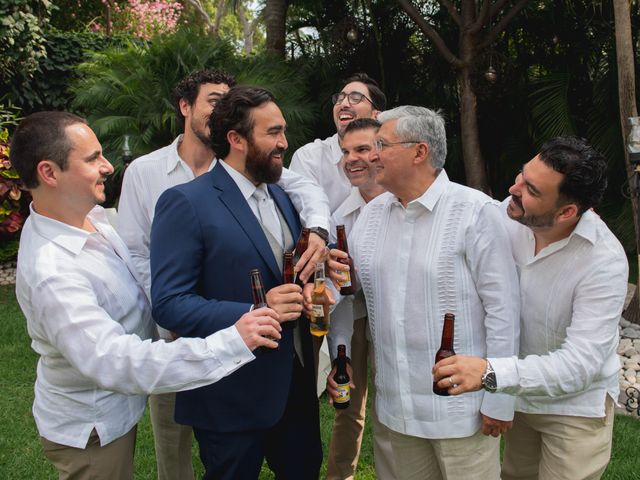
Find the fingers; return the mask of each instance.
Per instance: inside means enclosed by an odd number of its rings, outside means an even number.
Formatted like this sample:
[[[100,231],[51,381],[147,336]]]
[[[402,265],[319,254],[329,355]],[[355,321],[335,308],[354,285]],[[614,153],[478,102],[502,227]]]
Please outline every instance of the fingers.
[[[348,258],[348,255],[340,250],[336,249],[331,249],[329,257],[326,262],[327,270],[328,275],[331,280],[338,289],[340,288],[340,282],[345,280],[343,272],[349,271],[349,265],[342,263],[337,259],[344,259]]]
[[[281,327],[278,320],[278,315],[274,310],[265,307],[246,313],[237,321],[235,325],[241,337],[249,349],[253,351],[260,346],[264,346],[270,348],[277,348],[278,344],[275,340],[281,339]]]
[[[294,271],[299,272],[300,279],[305,283],[314,274],[317,264],[325,261],[326,253],[325,243],[323,239],[315,233],[311,233],[309,237],[309,243],[305,252],[301,255],[300,259],[294,267]]]

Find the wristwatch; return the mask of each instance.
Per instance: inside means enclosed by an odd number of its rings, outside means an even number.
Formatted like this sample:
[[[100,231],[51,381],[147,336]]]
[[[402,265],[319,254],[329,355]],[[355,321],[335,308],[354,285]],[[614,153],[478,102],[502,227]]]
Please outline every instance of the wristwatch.
[[[495,373],[489,361],[487,359],[487,364],[486,369],[481,379],[481,385],[487,392],[491,393],[495,393],[497,390],[497,382]]]
[[[310,233],[314,233],[322,238],[325,242],[326,243],[328,243],[329,236],[329,232],[325,229],[321,227],[313,227],[309,229]]]

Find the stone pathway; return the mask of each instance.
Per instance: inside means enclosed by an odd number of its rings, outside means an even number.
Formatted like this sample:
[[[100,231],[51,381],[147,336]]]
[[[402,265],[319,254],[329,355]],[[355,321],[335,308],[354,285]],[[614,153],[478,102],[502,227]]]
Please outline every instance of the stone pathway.
[[[619,373],[620,385],[620,396],[619,401],[620,407],[616,409],[616,413],[630,415],[638,416],[638,397],[640,397],[640,325],[632,323],[621,317],[620,324],[620,342],[617,351],[619,357],[621,368]],[[0,265],[0,285],[10,285],[15,284],[15,280],[16,262],[11,262]],[[627,305],[630,300],[636,286],[630,284],[627,299]],[[627,406],[634,407],[632,412],[628,412]],[[632,398],[629,398],[629,393]]]

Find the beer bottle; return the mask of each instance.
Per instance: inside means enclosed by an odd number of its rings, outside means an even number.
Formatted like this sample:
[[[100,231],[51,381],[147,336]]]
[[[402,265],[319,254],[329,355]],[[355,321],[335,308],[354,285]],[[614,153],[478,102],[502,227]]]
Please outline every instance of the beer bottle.
[[[255,309],[267,307],[266,296],[260,271],[257,269],[250,270],[250,277],[253,300],[253,308]],[[262,346],[256,349],[254,353],[271,352],[278,350]],[[268,337],[269,338],[277,343],[279,342],[276,338]]]
[[[334,374],[333,379],[337,384],[337,389],[339,393],[338,397],[332,401],[335,409],[345,409],[349,407],[350,403],[350,378],[347,372],[346,366],[347,364],[346,349],[345,345],[338,345],[337,349],[336,368],[336,373]]]
[[[294,249],[293,262],[294,267],[298,262],[308,247],[310,231],[309,228],[304,227],[301,231]],[[302,282],[297,276],[297,273],[294,277],[294,283],[302,287],[305,285]]]
[[[454,313],[445,313],[444,318],[444,322],[440,349],[437,352],[435,358],[435,363],[445,358],[455,355],[453,348],[454,325],[455,317]],[[448,388],[439,388],[434,380],[433,385],[433,392],[438,395],[443,396],[449,396]]]
[[[323,336],[328,333],[330,324],[329,307],[329,298],[326,289],[326,284],[324,268],[324,263],[317,263],[314,280],[314,287],[312,295],[312,312],[309,319],[310,330],[312,335],[317,336]]]
[[[283,276],[284,284],[294,283],[295,279],[293,257],[293,251],[284,252],[283,267]],[[281,326],[284,329],[294,329],[297,325],[297,319],[290,321],[282,322]]]
[[[339,284],[340,288],[340,295],[351,295],[355,294],[357,288],[356,283],[356,279],[353,261],[349,253],[346,234],[344,225],[337,225],[336,229],[337,235],[337,249],[347,253],[348,257],[345,259],[340,259],[340,263],[347,265],[351,268],[348,272],[343,272],[344,280],[341,280]]]

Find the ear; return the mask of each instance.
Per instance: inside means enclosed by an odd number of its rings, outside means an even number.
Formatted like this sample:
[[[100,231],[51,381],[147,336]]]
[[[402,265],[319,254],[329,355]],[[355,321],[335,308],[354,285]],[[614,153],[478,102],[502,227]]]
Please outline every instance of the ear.
[[[36,167],[36,171],[39,183],[53,187],[57,186],[57,174],[61,171],[57,164],[49,160],[43,160],[38,163]]]
[[[412,163],[417,164],[425,162],[429,162],[429,157],[430,151],[428,145],[425,143],[418,143],[416,146],[414,159]]]
[[[186,99],[182,98],[179,101],[179,106],[181,114],[186,118],[188,114],[190,114],[191,105],[188,103]]]
[[[570,203],[560,207],[559,211],[557,215],[557,219],[562,222],[574,220],[578,218],[578,214],[579,210],[577,205],[573,203]]]
[[[229,143],[231,150],[239,151],[245,154],[247,142],[245,138],[235,130],[230,130],[227,134],[226,138]]]

